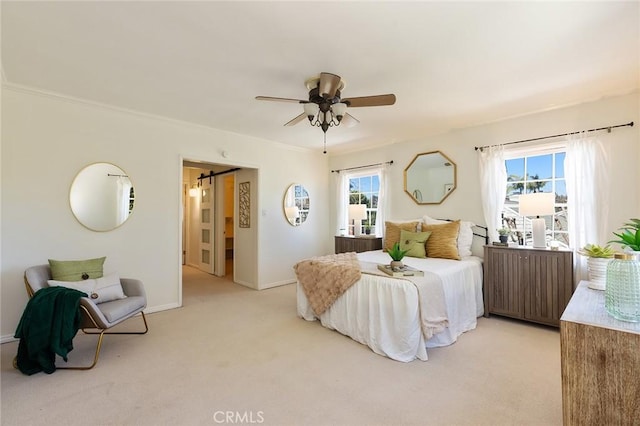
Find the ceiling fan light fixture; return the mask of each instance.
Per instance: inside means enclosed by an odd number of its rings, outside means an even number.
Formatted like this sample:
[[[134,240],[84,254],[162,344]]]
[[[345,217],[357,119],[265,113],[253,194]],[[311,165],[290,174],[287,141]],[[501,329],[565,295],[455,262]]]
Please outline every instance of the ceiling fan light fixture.
[[[337,119],[339,121],[341,121],[342,117],[346,114],[347,107],[346,103],[338,102],[340,103],[333,104],[331,108],[334,115]]]
[[[324,134],[324,153],[326,153],[326,132],[331,127],[339,126],[342,122],[346,122],[345,126],[350,127],[360,122],[347,112],[347,108],[381,106],[391,105],[395,104],[396,99],[394,94],[366,96],[342,99],[342,91],[345,87],[345,82],[339,75],[323,72],[318,76],[311,77],[305,81],[305,85],[309,91],[307,100],[264,96],[256,96],[257,100],[277,101],[303,104],[304,112],[286,123],[285,126],[292,126],[302,121],[307,117],[311,126],[320,127]]]
[[[319,111],[319,107],[317,104],[309,102],[304,104],[304,109],[305,115],[309,118],[310,122],[316,115]]]

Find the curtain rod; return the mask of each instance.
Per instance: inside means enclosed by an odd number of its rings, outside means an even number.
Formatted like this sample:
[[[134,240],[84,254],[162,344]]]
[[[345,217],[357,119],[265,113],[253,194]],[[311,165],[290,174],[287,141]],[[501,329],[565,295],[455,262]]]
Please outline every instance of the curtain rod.
[[[534,141],[553,138],[565,136],[572,135],[580,133],[585,133],[606,130],[609,134],[612,128],[624,127],[628,126],[631,127],[635,126],[633,121],[625,124],[615,125],[609,126],[580,131],[571,132],[560,134],[529,139],[510,142],[502,144],[490,145],[478,147],[476,145],[475,150],[479,150],[481,151],[485,148],[496,146],[500,146]]]
[[[372,164],[347,168],[341,169],[331,170],[332,173],[340,173],[341,171],[345,171],[358,169],[376,166],[379,166],[385,164],[391,165],[394,163],[393,160],[389,160],[391,161],[380,163]]]

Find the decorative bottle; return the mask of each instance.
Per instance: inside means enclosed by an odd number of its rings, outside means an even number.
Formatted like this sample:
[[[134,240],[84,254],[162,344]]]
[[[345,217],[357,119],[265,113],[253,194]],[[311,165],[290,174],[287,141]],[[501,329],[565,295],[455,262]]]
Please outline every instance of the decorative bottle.
[[[608,264],[606,274],[605,307],[607,312],[615,318],[623,321],[636,322],[640,322],[640,263],[633,254],[623,253],[616,253],[613,260]]]

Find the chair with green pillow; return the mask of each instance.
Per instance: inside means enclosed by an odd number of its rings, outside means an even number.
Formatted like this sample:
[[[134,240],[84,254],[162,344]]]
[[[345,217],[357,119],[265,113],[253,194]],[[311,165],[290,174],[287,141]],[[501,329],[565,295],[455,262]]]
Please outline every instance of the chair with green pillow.
[[[93,368],[98,360],[103,339],[105,334],[145,334],[149,330],[144,312],[147,302],[144,287],[140,280],[127,278],[119,278],[116,273],[104,277],[102,268],[105,258],[77,261],[65,261],[49,260],[49,264],[30,267],[25,271],[24,278],[27,292],[30,298],[40,289],[52,286],[62,286],[82,291],[89,296],[80,298],[80,310],[82,314],[80,329],[87,334],[99,334],[93,362],[90,366],[56,367],[62,369],[72,369],[85,370]],[[107,331],[113,327],[138,314],[140,312],[144,325],[144,331]]]

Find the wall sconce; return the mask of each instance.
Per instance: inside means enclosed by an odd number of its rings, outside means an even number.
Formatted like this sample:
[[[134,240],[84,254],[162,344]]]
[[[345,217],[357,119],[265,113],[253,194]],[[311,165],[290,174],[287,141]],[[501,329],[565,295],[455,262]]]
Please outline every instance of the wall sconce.
[[[531,220],[532,225],[533,245],[534,248],[546,248],[546,224],[544,219],[539,216],[552,215],[555,211],[555,193],[531,193],[525,194],[519,196],[519,214],[522,216],[536,216],[536,218]]]
[[[195,184],[193,184],[188,193],[189,195],[189,197],[193,198],[198,196],[199,190]]]

